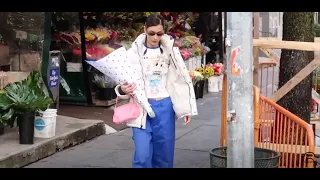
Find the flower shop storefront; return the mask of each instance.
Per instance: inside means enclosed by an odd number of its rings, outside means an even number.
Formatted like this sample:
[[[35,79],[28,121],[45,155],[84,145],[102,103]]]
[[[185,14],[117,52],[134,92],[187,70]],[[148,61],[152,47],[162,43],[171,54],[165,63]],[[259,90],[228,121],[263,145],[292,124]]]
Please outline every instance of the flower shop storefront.
[[[120,47],[129,47],[136,37],[144,31],[144,24],[146,17],[152,12],[82,12],[78,13],[72,12],[52,12],[52,27],[51,50],[60,50],[62,53],[62,57],[60,69],[60,103],[82,104],[100,106],[109,106],[114,104],[116,96],[113,89],[116,84],[109,78],[86,63],[85,59],[96,60],[101,59]],[[193,72],[196,69],[202,67],[204,56],[207,52],[207,49],[198,39],[192,29],[193,21],[188,16],[186,12],[162,12],[166,20],[165,25],[166,33],[176,39],[175,46],[179,47],[182,56],[189,71]],[[205,74],[203,78],[208,78],[209,74]]]

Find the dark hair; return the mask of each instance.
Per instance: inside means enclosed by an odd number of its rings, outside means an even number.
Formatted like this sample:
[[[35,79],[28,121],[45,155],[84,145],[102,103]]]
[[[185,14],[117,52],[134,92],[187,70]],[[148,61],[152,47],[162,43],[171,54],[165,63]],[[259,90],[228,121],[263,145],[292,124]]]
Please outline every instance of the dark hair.
[[[164,19],[161,15],[157,14],[152,14],[148,16],[146,20],[145,27],[148,28],[148,27],[162,25],[164,28]]]
[[[164,27],[164,19],[161,15],[154,13],[156,14],[152,14],[148,16],[146,20],[145,27],[148,28],[154,26],[162,25],[164,29],[165,25]],[[163,51],[161,47],[160,46],[161,42],[159,40],[159,44],[161,55],[163,52]],[[145,55],[147,51],[147,49],[146,49],[143,54]],[[145,40],[145,44],[147,41],[147,37]]]

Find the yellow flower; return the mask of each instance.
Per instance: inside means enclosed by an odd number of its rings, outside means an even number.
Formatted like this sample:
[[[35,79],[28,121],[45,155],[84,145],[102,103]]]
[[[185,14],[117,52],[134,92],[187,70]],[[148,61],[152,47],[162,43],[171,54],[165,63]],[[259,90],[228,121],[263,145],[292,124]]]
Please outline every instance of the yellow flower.
[[[214,75],[214,71],[212,67],[209,66],[205,68],[205,75],[206,77],[210,77]]]
[[[199,67],[194,70],[201,73],[204,73],[204,68],[200,67]]]

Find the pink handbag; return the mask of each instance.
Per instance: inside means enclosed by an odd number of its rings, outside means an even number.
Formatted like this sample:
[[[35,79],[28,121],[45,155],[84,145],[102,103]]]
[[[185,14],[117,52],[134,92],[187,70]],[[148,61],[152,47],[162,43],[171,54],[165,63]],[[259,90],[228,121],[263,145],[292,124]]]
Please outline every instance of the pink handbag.
[[[141,113],[141,111],[139,107],[138,106],[135,101],[131,102],[127,104],[122,105],[118,107],[117,106],[118,98],[120,97],[117,97],[116,100],[115,108],[114,109],[113,122],[116,124],[121,124],[131,120],[133,120],[139,117]]]

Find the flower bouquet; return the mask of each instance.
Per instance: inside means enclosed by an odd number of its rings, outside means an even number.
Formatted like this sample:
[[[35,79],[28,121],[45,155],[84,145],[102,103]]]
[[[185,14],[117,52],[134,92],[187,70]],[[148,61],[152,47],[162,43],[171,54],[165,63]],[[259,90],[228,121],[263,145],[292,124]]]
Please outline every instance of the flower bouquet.
[[[214,75],[209,77],[208,80],[208,91],[211,92],[218,92],[222,90],[222,85],[223,77],[224,67],[222,63],[213,63],[215,64],[210,63],[206,65],[205,68],[209,70],[209,68],[213,70],[214,71]]]
[[[196,71],[190,71],[189,74],[192,80],[194,87],[194,88],[196,99],[201,98],[203,97],[204,89],[204,77],[200,72]]]
[[[214,74],[219,76],[223,74],[224,70],[224,65],[221,63],[213,63],[215,64],[210,63],[206,65],[206,67],[210,67],[214,70]]]
[[[185,60],[186,60],[193,56],[193,52],[192,49],[180,49],[180,53],[184,61]]]
[[[214,66],[215,74],[219,75],[223,75],[222,74],[224,71],[224,65],[221,63],[215,63]]]
[[[101,45],[97,45],[89,46],[86,48],[86,57],[89,59],[100,59],[106,56],[115,50],[114,48],[110,47],[107,45],[99,44]],[[73,50],[73,54],[79,56],[81,56],[81,50],[78,48],[74,48]]]
[[[93,60],[86,60],[86,62],[92,66],[105,75],[109,77],[117,84],[122,84],[126,82],[129,83],[135,83],[137,88],[133,91],[134,97],[137,101],[147,112],[150,117],[155,117],[154,111],[153,111],[143,90],[144,86],[143,80],[137,76],[134,64],[131,63],[135,57],[138,62],[138,56],[132,52],[128,51],[123,47],[114,51],[107,56],[101,59],[92,61]]]
[[[213,68],[214,67],[208,66],[204,66],[206,67],[199,67],[194,70],[198,72],[199,72],[203,75],[204,79],[207,79],[215,74],[215,72]]]
[[[97,87],[98,89],[97,94],[97,98],[101,100],[111,100],[117,97],[115,93],[114,88],[116,84],[113,82],[111,78],[101,73],[95,73],[93,77],[93,82]]]

